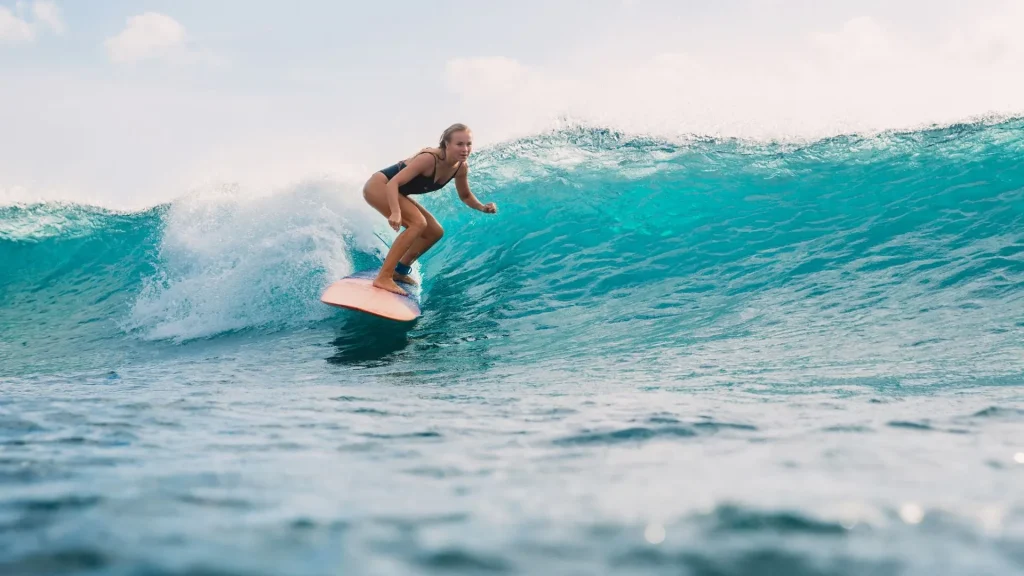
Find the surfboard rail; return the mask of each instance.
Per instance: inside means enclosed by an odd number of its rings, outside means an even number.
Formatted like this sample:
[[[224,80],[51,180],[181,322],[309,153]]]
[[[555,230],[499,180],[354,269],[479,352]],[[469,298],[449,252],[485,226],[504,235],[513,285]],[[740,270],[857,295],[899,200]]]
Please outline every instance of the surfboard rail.
[[[417,287],[403,283],[399,285],[411,295],[404,296],[375,287],[371,284],[378,273],[375,269],[350,275],[331,284],[323,293],[320,299],[324,304],[366,313],[386,319],[405,322],[413,321],[421,316]]]

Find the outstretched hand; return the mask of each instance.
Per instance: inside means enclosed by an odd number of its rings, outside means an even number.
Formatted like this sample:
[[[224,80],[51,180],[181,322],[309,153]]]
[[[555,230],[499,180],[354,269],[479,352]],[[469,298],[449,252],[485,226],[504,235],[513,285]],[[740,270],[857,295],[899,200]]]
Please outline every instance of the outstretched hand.
[[[485,213],[493,214],[497,212],[497,208],[495,203],[492,202],[487,204],[483,205],[481,211]]]

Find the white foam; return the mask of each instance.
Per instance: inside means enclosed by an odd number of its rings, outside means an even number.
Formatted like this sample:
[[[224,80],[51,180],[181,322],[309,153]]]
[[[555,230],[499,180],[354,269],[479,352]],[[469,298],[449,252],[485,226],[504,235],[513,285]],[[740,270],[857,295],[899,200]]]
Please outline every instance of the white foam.
[[[379,216],[368,207],[354,188],[329,182],[309,183],[279,194],[252,197],[235,188],[206,189],[176,201],[169,207],[156,270],[137,299],[126,327],[148,339],[189,340],[231,331],[299,325],[327,317],[330,309],[317,301],[320,291],[330,282],[352,272],[351,250],[374,251],[380,242],[372,235]]]

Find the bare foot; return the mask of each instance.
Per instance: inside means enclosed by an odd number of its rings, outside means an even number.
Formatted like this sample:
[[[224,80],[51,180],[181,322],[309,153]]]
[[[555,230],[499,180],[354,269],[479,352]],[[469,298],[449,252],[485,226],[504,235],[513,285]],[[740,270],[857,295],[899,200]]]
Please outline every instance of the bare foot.
[[[378,277],[374,281],[372,286],[383,289],[400,295],[406,296],[409,294],[396,284],[394,280],[389,278],[383,278]]]
[[[397,282],[401,282],[415,286],[417,283],[415,279],[408,275],[404,275],[395,273],[393,279]]]

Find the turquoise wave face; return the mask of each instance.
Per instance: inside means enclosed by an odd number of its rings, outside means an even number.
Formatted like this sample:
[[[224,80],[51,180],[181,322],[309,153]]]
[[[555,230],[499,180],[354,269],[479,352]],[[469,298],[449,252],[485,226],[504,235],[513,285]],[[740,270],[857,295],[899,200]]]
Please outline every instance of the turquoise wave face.
[[[96,355],[106,358],[123,345],[123,336],[118,326],[143,280],[156,272],[163,210],[156,209],[134,214],[118,214],[92,207],[57,205],[35,205],[27,207],[0,207],[0,322],[4,329],[0,340],[0,372],[11,374],[26,370],[70,369],[94,364]]]
[[[442,222],[455,231],[426,265],[429,291],[425,307],[454,324],[476,324],[482,330],[514,335],[501,358],[607,367],[603,358],[627,359],[676,376],[711,379],[725,357],[750,372],[769,372],[788,378],[909,377],[955,379],[1017,372],[1024,313],[1024,171],[1021,122],[994,126],[963,126],[926,132],[863,139],[839,138],[803,147],[757,146],[728,142],[696,142],[684,146],[627,138],[600,131],[571,132],[517,143],[489,155],[475,171],[507,178],[484,177],[486,196],[499,201],[502,217],[490,218],[461,210],[451,198],[434,202]]]
[[[422,339],[488,338],[490,356],[498,362],[605,370],[616,366],[714,381],[724,357],[748,373],[768,373],[783,378],[975,378],[1019,374],[1024,364],[1019,352],[1024,320],[1024,122],[1015,120],[995,125],[969,125],[905,134],[838,138],[800,146],[702,140],[674,143],[631,137],[600,129],[568,130],[525,139],[477,155],[470,178],[478,197],[499,203],[498,215],[486,215],[464,208],[451,190],[423,198],[448,231],[440,244],[422,260],[425,317],[412,330]],[[7,365],[39,370],[56,359],[104,349],[110,340],[150,347],[241,332],[263,335],[346,321],[346,315],[317,303],[318,292],[337,277],[379,263],[380,251],[369,232],[387,230],[380,215],[334,201],[338,190],[302,188],[269,200],[228,202],[200,208],[181,202],[132,215],[78,206],[11,207],[0,210],[0,321],[7,328],[0,351]]]

